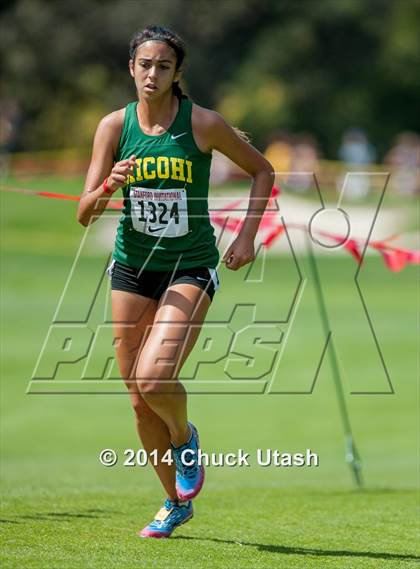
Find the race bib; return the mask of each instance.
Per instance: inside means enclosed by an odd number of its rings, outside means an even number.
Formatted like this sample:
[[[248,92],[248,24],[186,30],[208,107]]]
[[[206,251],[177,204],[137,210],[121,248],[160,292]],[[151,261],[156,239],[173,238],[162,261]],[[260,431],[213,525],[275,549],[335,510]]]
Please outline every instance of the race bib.
[[[152,236],[173,238],[185,235],[188,231],[188,220],[187,195],[185,189],[175,189],[153,190],[135,187],[131,187],[130,191],[131,211],[132,223],[135,230]]]

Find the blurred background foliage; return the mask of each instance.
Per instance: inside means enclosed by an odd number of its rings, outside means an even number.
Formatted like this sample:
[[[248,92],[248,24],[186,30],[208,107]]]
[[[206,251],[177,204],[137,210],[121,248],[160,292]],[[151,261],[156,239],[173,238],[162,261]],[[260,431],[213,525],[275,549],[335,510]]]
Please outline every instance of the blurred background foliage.
[[[217,109],[233,124],[250,133],[255,144],[263,148],[270,133],[276,130],[304,131],[314,134],[325,157],[336,158],[338,142],[343,130],[355,125],[366,130],[381,157],[397,133],[403,130],[419,131],[418,95],[420,87],[420,2],[416,0],[175,0],[146,1],[124,0],[105,1],[89,0],[55,1],[20,0],[2,3],[0,28],[2,79],[0,91],[0,101],[15,104],[19,110],[20,124],[13,150],[29,150],[86,147],[90,145],[98,120],[106,113],[124,106],[136,96],[127,68],[129,40],[136,31],[149,24],[157,23],[170,27],[187,41],[188,59],[184,75],[184,88],[192,99],[200,105]]]

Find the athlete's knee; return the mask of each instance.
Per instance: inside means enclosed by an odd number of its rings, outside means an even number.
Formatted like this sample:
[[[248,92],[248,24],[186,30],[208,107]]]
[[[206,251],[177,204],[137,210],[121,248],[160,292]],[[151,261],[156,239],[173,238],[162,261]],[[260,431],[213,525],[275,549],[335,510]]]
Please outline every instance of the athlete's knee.
[[[137,384],[140,392],[145,400],[150,396],[161,394],[161,382],[156,378],[150,378],[145,379],[138,379]]]
[[[152,358],[148,357],[143,357],[143,353],[139,360],[135,373],[137,383],[148,383],[152,384],[160,380],[169,380],[174,378],[176,366],[175,365],[176,362],[170,361],[163,361],[164,357],[156,361]]]
[[[154,397],[164,395],[173,394],[177,380],[175,379],[171,380],[167,380],[160,378],[149,378],[145,379],[137,380],[137,384],[139,391],[146,402],[153,400]]]

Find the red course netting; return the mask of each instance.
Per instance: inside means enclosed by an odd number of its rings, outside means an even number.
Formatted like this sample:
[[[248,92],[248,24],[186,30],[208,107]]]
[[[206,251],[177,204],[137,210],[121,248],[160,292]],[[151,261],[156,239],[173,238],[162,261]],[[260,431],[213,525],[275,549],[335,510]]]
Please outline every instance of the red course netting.
[[[388,243],[398,236],[394,235],[385,239],[371,242],[366,246],[379,251],[388,269],[394,272],[400,271],[408,264],[420,264],[420,251],[400,248],[392,246]],[[264,235],[262,243],[265,247],[270,248],[278,238],[282,236],[285,230],[283,224],[278,221],[278,210],[270,211],[275,205],[274,199],[280,196],[281,192],[278,187],[273,186],[268,205],[268,210],[263,214],[258,231]],[[239,233],[243,220],[232,218],[232,212],[247,198],[240,198],[231,202],[217,212],[210,212],[210,218],[213,223],[234,233]],[[346,240],[341,236],[319,230],[319,234],[339,243],[343,243],[343,247],[361,264],[363,259],[363,252],[366,245],[364,239],[351,238]],[[21,188],[3,187],[3,190],[56,199],[79,201],[81,197],[65,194],[32,190]],[[107,209],[121,210],[124,200],[110,200],[107,205]],[[292,223],[287,226],[309,231],[308,227],[303,224],[296,224]]]

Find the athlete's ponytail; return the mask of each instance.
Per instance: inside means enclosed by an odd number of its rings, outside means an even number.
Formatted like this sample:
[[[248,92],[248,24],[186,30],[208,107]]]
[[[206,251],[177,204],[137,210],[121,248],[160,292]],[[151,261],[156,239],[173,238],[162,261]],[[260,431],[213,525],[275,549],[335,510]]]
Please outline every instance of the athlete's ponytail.
[[[130,59],[134,60],[136,52],[138,46],[147,41],[160,41],[165,43],[172,48],[176,56],[176,71],[180,68],[186,56],[186,50],[184,41],[176,34],[167,28],[152,25],[154,26],[149,26],[134,35],[130,43],[129,52]],[[173,83],[172,88],[173,92],[179,99],[188,97],[183,92],[178,81]]]
[[[234,126],[232,127],[238,136],[247,142],[250,142],[251,140],[250,134],[244,131],[243,131],[237,127]]]
[[[178,80],[177,82],[173,82],[172,87],[172,91],[175,96],[177,96],[179,100],[183,99],[181,98],[188,99],[187,95],[183,93],[182,89],[180,86]]]

